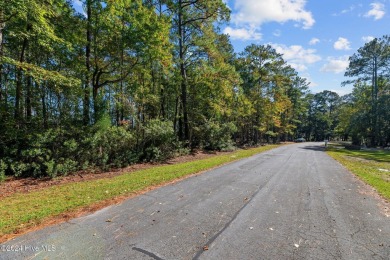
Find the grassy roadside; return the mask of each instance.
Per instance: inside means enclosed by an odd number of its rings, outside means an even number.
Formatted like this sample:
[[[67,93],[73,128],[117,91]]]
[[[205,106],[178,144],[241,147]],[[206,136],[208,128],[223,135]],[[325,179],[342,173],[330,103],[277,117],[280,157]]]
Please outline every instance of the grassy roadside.
[[[332,148],[332,146],[327,149],[327,153],[332,157],[338,161],[348,169],[352,172],[358,176],[364,181],[376,189],[384,198],[390,201],[390,151],[381,151],[351,150]]]
[[[19,193],[3,198],[0,202],[0,237],[18,232],[44,223],[52,218],[68,212],[72,212],[82,208],[87,207],[96,203],[122,196],[130,196],[154,186],[161,185],[186,176],[204,171],[211,168],[218,166],[278,147],[278,145],[269,145],[245,150],[241,150],[225,155],[220,155],[201,160],[171,165],[159,166],[122,175],[109,179],[104,179],[53,186],[45,189],[36,191],[29,193]]]

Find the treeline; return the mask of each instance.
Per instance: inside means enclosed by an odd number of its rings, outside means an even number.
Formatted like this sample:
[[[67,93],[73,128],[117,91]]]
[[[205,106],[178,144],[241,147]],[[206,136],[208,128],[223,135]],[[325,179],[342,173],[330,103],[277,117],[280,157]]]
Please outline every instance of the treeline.
[[[307,117],[301,125],[302,131],[308,140],[313,140],[320,141],[326,139],[332,139],[346,141],[352,141],[353,145],[373,147],[390,147],[390,36],[386,35],[381,38],[377,38],[367,43],[349,58],[349,65],[345,73],[346,80],[341,85],[353,84],[353,89],[352,93],[340,97],[338,94],[330,91],[324,91],[320,93],[306,95],[309,102]]]
[[[221,0],[190,0],[155,1],[127,0],[107,1],[83,0],[84,15],[74,11],[71,1],[59,0],[11,0],[1,4],[0,23],[1,40],[0,95],[0,173],[18,176],[54,176],[81,169],[119,167],[138,161],[162,160],[196,147],[214,150],[232,150],[236,144],[253,144],[266,141],[288,140],[296,137],[296,129],[305,112],[304,98],[307,92],[307,83],[269,46],[249,45],[242,54],[235,53],[227,35],[220,33],[219,26],[229,20],[229,10]]]
[[[318,115],[313,109],[317,101],[308,91],[308,83],[270,46],[250,45],[241,53],[235,53],[227,35],[221,33],[219,27],[229,20],[229,10],[222,0],[122,0],[108,1],[82,0],[84,14],[76,13],[71,0],[9,0],[0,2],[0,175],[31,176],[57,176],[81,169],[119,167],[140,161],[163,160],[176,155],[187,153],[193,148],[216,150],[230,150],[239,145],[292,140],[301,136],[314,140],[330,134],[333,128],[315,132],[313,125]],[[316,122],[316,128],[321,128],[321,122]],[[339,124],[332,121],[331,128]],[[328,114],[337,113],[332,109]]]

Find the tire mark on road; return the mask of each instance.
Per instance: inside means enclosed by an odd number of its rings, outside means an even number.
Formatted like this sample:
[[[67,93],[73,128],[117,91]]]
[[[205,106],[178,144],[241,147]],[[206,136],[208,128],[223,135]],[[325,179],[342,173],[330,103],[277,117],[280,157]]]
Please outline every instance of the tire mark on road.
[[[132,250],[140,252],[156,260],[163,260],[163,259],[152,253],[143,249],[135,247],[133,247]]]

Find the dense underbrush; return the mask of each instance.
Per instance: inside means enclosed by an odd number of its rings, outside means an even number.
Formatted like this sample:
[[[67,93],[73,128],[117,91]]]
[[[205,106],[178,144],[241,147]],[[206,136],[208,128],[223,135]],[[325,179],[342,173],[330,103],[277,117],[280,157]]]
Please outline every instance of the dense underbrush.
[[[30,129],[26,127],[14,127],[10,125],[0,132],[0,181],[4,180],[5,176],[28,177],[54,177],[64,175],[81,170],[104,170],[122,167],[138,162],[163,161],[176,156],[188,154],[191,148],[188,144],[178,141],[174,132],[172,122],[155,119],[134,127],[127,124],[120,126],[112,126],[109,117],[104,117],[92,127],[69,126],[65,127],[55,127],[42,131]],[[210,150],[234,150],[234,145],[231,138],[236,129],[235,124],[220,124],[213,122],[208,122],[196,129],[193,134],[193,143],[198,148]]]

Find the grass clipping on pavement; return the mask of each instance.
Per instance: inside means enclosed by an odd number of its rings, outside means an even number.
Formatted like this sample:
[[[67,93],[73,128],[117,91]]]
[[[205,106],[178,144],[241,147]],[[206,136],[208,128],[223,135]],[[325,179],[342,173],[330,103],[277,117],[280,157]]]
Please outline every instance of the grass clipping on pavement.
[[[357,150],[337,149],[329,147],[327,153],[364,181],[373,187],[386,199],[390,202],[390,151],[379,150],[377,151],[361,150]]]
[[[17,193],[8,197],[3,198],[0,202],[0,237],[7,235],[16,233],[44,223],[49,219],[68,212],[72,212],[91,205],[118,197],[125,196],[129,196],[146,190],[151,187],[161,185],[184,177],[193,174],[199,173],[208,169],[257,154],[277,147],[279,145],[269,145],[245,150],[239,150],[233,153],[215,156],[205,159],[171,165],[158,166],[125,174],[107,179],[102,179],[83,182],[70,183],[62,185],[54,186],[41,190],[28,193]]]

